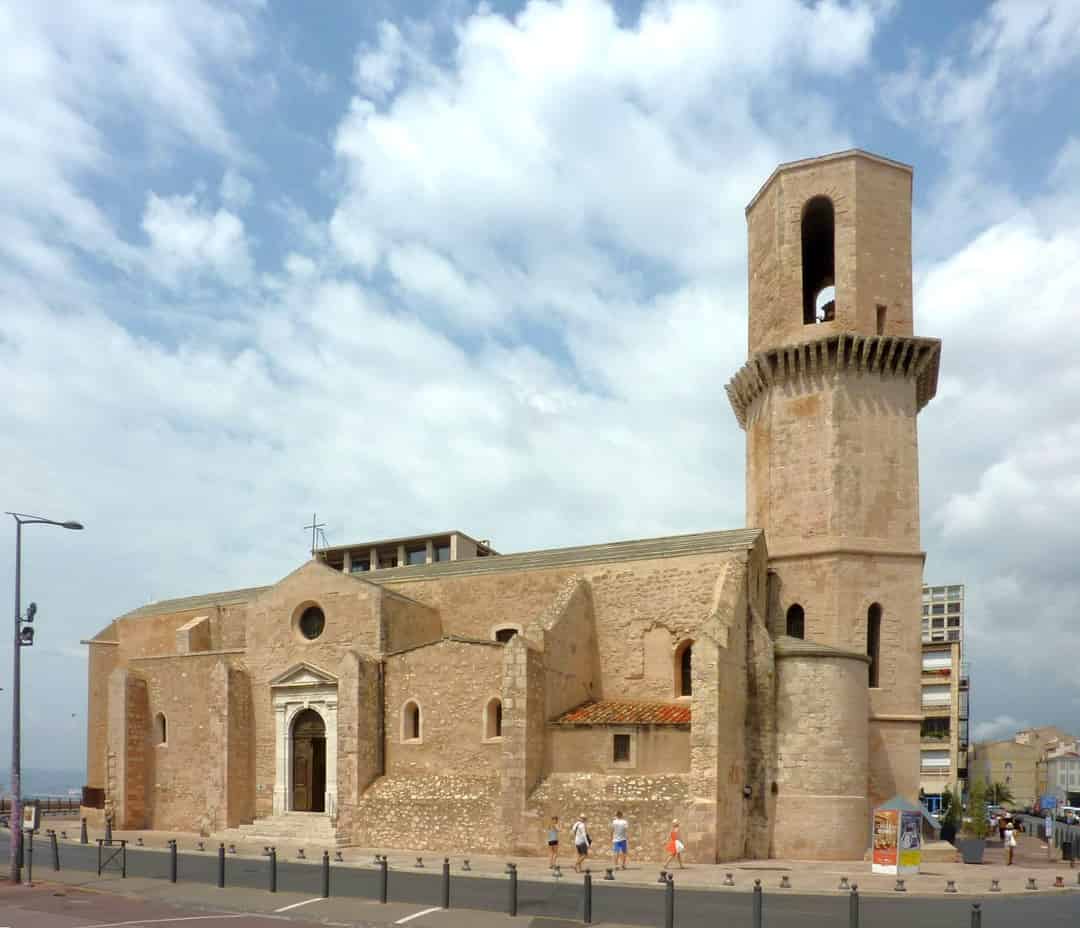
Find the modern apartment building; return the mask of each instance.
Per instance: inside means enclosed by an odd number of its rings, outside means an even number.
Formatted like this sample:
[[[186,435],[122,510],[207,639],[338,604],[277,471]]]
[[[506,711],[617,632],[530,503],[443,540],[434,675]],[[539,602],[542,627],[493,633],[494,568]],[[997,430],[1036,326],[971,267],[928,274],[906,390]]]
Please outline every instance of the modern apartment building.
[[[964,601],[964,585],[924,586],[922,593],[922,721],[920,752],[920,791],[925,804],[932,813],[940,807],[943,790],[947,786],[965,788],[968,777],[967,765],[969,710],[969,679],[963,653]]]

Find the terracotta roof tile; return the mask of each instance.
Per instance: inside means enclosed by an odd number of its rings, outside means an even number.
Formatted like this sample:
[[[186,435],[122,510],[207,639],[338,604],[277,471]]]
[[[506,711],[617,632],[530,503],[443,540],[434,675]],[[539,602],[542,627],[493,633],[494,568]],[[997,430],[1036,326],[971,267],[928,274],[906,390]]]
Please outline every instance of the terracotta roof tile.
[[[686,725],[691,723],[691,710],[689,704],[677,704],[653,702],[637,702],[603,700],[588,702],[564,714],[555,720],[555,724],[576,725],[637,724],[662,725]]]

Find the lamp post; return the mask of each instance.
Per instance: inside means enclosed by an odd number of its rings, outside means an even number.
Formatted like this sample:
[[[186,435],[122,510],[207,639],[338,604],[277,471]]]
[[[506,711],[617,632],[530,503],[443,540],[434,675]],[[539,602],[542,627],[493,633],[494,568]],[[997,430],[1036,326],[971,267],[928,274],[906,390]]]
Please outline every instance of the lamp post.
[[[25,621],[21,611],[21,530],[24,524],[39,524],[52,525],[72,530],[82,530],[84,525],[75,521],[57,521],[22,513],[6,512],[16,521],[15,586],[15,617],[13,659],[12,698],[11,806],[10,815],[10,879],[13,884],[18,883],[20,875],[21,819],[20,672],[21,646],[33,644],[33,627],[23,628],[24,623],[32,623],[36,605],[29,611]]]

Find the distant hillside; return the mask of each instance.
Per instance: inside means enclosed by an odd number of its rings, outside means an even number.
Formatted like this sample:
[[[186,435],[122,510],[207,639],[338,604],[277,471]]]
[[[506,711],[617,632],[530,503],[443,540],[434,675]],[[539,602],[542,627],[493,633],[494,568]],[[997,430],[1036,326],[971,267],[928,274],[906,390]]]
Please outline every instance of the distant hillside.
[[[42,796],[55,796],[66,797],[70,790],[81,790],[85,780],[83,770],[52,770],[36,768],[23,768],[21,772],[22,795],[27,797]],[[7,795],[10,791],[9,785],[10,777],[10,764],[0,769],[0,793]]]

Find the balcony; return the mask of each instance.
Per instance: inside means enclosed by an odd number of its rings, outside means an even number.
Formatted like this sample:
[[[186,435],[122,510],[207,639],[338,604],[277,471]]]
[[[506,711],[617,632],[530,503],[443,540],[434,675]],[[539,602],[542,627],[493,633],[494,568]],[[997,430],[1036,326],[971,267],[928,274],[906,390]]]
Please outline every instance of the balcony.
[[[951,702],[939,703],[929,703],[923,702],[922,707],[923,715],[935,717],[951,715],[952,706]]]
[[[923,667],[921,672],[924,682],[932,683],[944,679],[949,679],[951,676],[951,668],[929,668]]]

